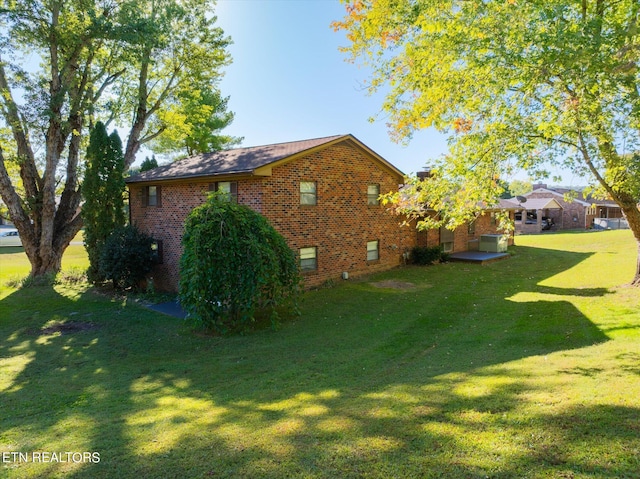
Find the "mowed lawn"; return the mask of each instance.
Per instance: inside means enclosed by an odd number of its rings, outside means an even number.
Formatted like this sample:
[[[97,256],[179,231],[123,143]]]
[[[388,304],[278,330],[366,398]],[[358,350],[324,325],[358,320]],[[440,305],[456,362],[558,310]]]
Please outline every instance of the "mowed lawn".
[[[332,478],[486,478],[628,478],[640,476],[640,290],[623,285],[632,279],[637,249],[629,230],[517,237],[510,259],[482,266],[459,263],[402,268],[364,279],[351,280],[305,294],[300,316],[284,322],[278,331],[261,330],[242,336],[219,338],[191,331],[182,321],[154,313],[129,300],[111,298],[85,287],[59,285],[12,289],[5,287],[7,277],[29,271],[22,253],[0,252],[0,452],[4,452],[0,477],[130,478],[285,477]],[[71,246],[67,255],[79,266],[83,262],[81,246]]]

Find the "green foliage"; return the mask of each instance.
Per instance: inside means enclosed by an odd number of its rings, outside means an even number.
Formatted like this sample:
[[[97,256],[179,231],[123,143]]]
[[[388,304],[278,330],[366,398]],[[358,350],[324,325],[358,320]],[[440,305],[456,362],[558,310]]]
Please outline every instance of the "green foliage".
[[[198,87],[190,85],[182,89],[176,94],[177,100],[173,106],[174,110],[166,113],[164,117],[167,128],[153,143],[154,149],[161,152],[185,151],[187,155],[223,150],[239,144],[243,139],[221,134],[221,131],[232,123],[234,119],[234,113],[227,111],[229,97],[223,98],[219,91],[204,86]],[[172,122],[167,121],[172,118]]]
[[[280,306],[297,307],[297,297],[299,290],[299,276],[296,256],[279,233],[273,228],[263,216],[247,207],[226,201],[219,195],[213,194],[205,204],[194,209],[187,218],[182,242],[184,250],[180,265],[180,302],[197,324],[224,334],[244,329],[253,321],[256,310],[265,308],[271,312],[273,322],[277,319],[276,308]]]
[[[175,0],[151,1],[146,0],[127,3],[121,10],[125,25],[135,25],[137,34],[127,54],[127,61],[132,66],[118,79],[118,97],[111,97],[110,107],[116,112],[119,119],[128,122],[134,112],[133,124],[126,149],[126,161],[133,160],[128,156],[145,143],[157,152],[181,154],[188,151],[188,142],[196,137],[205,150],[212,143],[225,145],[235,139],[220,134],[220,130],[232,122],[233,114],[226,111],[227,99],[222,97],[218,85],[222,76],[221,69],[232,62],[227,50],[231,41],[216,24],[215,2],[211,0],[199,0],[184,2]]]
[[[512,197],[519,196],[529,193],[533,191],[533,187],[530,181],[516,180],[512,180],[509,185],[509,192]]]
[[[101,249],[101,253],[99,261],[99,267],[106,280],[112,281],[115,289],[129,289],[138,290],[146,276],[152,270],[156,257],[153,248],[154,240],[133,226],[128,225],[116,229],[109,235]]]
[[[87,273],[87,278],[94,283],[103,282],[106,278],[100,267],[100,260],[105,242],[114,229],[124,226],[125,220],[123,195],[125,190],[124,175],[124,160],[121,141],[116,130],[108,136],[105,125],[99,121],[91,132],[86,161],[87,165],[83,187],[84,203],[82,207],[82,215],[85,227],[84,240],[90,263]]]
[[[77,214],[81,203],[87,130],[96,120],[111,121],[127,132],[123,158],[127,169],[133,162],[142,144],[150,145],[165,135],[182,141],[165,143],[165,148],[185,150],[184,140],[199,130],[198,137],[215,132],[223,146],[231,138],[220,135],[219,129],[229,124],[233,115],[225,112],[226,104],[218,90],[223,69],[231,60],[227,49],[231,41],[216,24],[215,0],[124,0],[115,2],[71,0],[49,2],[41,0],[11,0],[0,7],[0,113],[0,193],[9,215],[19,231],[35,276],[58,271],[63,251],[82,226],[82,216]],[[197,143],[211,147],[211,141],[200,138]],[[37,59],[25,69],[24,61],[29,58]]]
[[[439,245],[430,247],[422,246],[416,246],[411,249],[410,256],[411,263],[419,265],[430,265],[437,262],[446,261],[448,254],[444,253]]]
[[[533,178],[547,177],[549,168],[560,167],[592,179],[621,206],[635,234],[640,240],[640,218],[633,178],[637,168],[628,154],[640,151],[640,30],[638,26],[640,4],[637,0],[595,1],[554,0],[534,2],[507,0],[441,0],[422,2],[411,0],[380,0],[373,2],[355,0],[347,5],[347,16],[333,27],[346,31],[351,44],[344,49],[352,60],[360,60],[373,71],[368,92],[385,91],[383,110],[394,140],[408,142],[415,131],[432,126],[449,136],[449,153],[443,158],[431,159],[433,177],[427,189],[416,183],[403,191],[403,196],[415,195],[417,204],[428,204],[451,224],[461,224],[485,205],[492,205],[502,192],[496,179],[509,178],[523,170]]]
[[[157,167],[158,167],[158,163],[154,155],[153,154],[152,158],[146,157],[145,158],[141,164],[139,171],[140,172],[148,171]]]

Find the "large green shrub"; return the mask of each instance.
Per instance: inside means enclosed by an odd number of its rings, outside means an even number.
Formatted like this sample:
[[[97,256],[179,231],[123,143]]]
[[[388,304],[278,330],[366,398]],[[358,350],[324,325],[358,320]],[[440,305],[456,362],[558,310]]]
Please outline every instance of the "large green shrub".
[[[296,256],[282,237],[263,216],[247,207],[224,200],[222,196],[214,194],[205,204],[194,209],[186,219],[183,241],[183,252],[180,265],[180,300],[183,307],[197,324],[223,334],[244,329],[251,323],[257,310],[266,310],[271,313],[273,322],[277,318],[276,307],[287,306],[296,309],[299,286],[299,276]]]
[[[99,263],[100,269],[104,274],[106,280],[112,281],[115,289],[138,289],[146,276],[151,270],[156,260],[156,253],[153,249],[154,240],[133,226],[129,225],[114,230],[107,238],[102,249]]]

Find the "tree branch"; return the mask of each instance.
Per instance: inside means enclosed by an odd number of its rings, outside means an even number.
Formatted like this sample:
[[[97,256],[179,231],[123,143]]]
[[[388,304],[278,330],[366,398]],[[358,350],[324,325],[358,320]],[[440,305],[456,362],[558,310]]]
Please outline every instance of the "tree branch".
[[[139,144],[141,145],[154,139],[164,132],[166,129],[165,125],[164,127],[163,125],[159,130],[152,134],[144,137],[139,140]]]
[[[22,201],[11,182],[8,172],[5,166],[5,157],[2,149],[0,146],[0,196],[7,207],[11,219],[19,230],[21,235],[24,236],[27,242],[31,242],[35,237],[35,231],[27,213],[23,207]]]
[[[20,160],[20,173],[27,196],[33,198],[37,198],[39,189],[42,187],[42,180],[37,170],[33,153],[26,130],[20,117],[18,107],[14,99],[6,77],[4,65],[0,57],[0,87],[2,107],[2,114],[10,128],[17,146],[17,155]]]

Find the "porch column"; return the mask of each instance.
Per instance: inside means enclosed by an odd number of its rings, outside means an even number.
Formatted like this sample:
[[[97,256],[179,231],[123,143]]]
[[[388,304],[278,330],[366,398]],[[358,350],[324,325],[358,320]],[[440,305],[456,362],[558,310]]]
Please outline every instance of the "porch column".
[[[542,215],[543,211],[541,210],[536,210],[537,212],[536,216],[537,218],[537,231],[538,233],[542,232]]]

